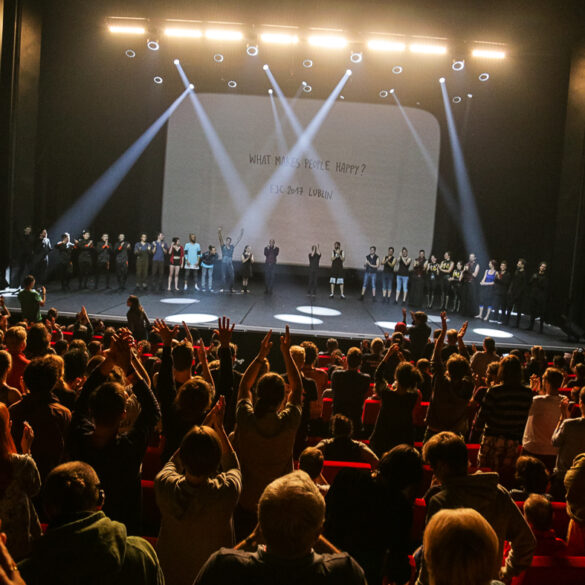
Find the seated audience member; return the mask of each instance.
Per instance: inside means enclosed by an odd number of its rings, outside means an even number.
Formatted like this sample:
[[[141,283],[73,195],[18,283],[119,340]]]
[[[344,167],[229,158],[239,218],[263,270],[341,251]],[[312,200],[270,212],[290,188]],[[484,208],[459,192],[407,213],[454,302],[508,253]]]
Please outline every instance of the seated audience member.
[[[50,345],[51,339],[51,335],[44,324],[40,323],[35,323],[28,329],[27,336],[27,340],[25,353],[27,358],[30,360],[38,357],[42,357],[53,352]]]
[[[346,359],[341,350],[337,349],[332,352],[330,361],[327,373],[330,381],[334,373],[340,370],[345,370],[347,364]]]
[[[8,386],[13,387],[22,392],[24,389],[21,379],[26,366],[29,362],[24,353],[27,342],[27,332],[25,328],[20,326],[15,326],[10,328],[6,331],[4,340],[7,350],[11,356],[12,360],[12,364],[6,380]]]
[[[7,536],[7,544],[10,548],[12,555],[17,561],[30,554],[33,542],[41,535],[41,529],[35,509],[31,500],[39,493],[41,485],[40,475],[35,463],[30,454],[30,450],[34,436],[31,428],[26,422],[20,446],[22,454],[18,454],[10,432],[10,417],[8,409],[4,404],[0,404],[0,517],[2,524],[1,529]]]
[[[322,440],[315,446],[323,455],[325,460],[332,461],[361,462],[368,463],[375,469],[378,463],[378,457],[365,443],[358,441],[352,440],[353,430],[353,425],[350,419],[341,414],[337,414],[332,416],[330,423],[332,438]]]
[[[531,456],[523,455],[517,459],[516,464],[515,481],[516,487],[510,491],[511,497],[517,502],[526,500],[530,494],[537,494],[550,497],[546,494],[549,482],[549,475],[545,465],[542,461]]]
[[[159,406],[144,375],[143,370],[131,348],[132,338],[116,336],[104,361],[89,376],[78,397],[68,438],[68,452],[71,458],[86,462],[96,470],[107,497],[103,509],[111,518],[124,523],[129,531],[138,531],[140,526],[141,498],[140,469],[147,449],[149,439],[160,417]],[[128,395],[125,389],[126,380],[116,381],[115,365],[119,367],[132,385],[132,392],[140,402],[141,411],[129,432],[121,433],[120,428],[126,415]]]
[[[65,379],[65,361],[63,357],[51,354],[45,357],[57,365],[58,371],[58,379],[53,389],[53,392],[61,404],[73,411],[77,396],[76,391],[71,388]],[[74,388],[80,388],[82,383],[85,379],[84,377],[79,385],[74,385]]]
[[[16,388],[9,386],[6,381],[12,365],[12,359],[10,353],[5,350],[0,350],[0,402],[4,404],[8,407],[17,402],[22,398],[21,392]]]
[[[245,535],[250,533],[256,523],[256,512],[259,499],[265,487],[273,480],[293,470],[293,448],[298,427],[301,420],[302,383],[300,374],[292,358],[290,350],[291,345],[289,328],[287,325],[285,335],[280,337],[280,349],[285,363],[290,390],[286,406],[282,408],[285,395],[285,383],[282,377],[275,373],[267,373],[257,380],[258,375],[272,346],[270,330],[263,339],[258,354],[245,371],[239,387],[236,415],[236,428],[233,434],[233,443],[241,464],[243,480],[243,489],[236,517],[236,535]],[[252,389],[255,385],[255,399],[253,403]]]
[[[327,495],[327,514],[324,534],[336,546],[352,555],[364,570],[369,585],[380,585],[385,577],[391,583],[405,583],[409,581],[411,571],[409,562],[410,542],[415,494],[422,477],[422,463],[420,455],[414,448],[406,445],[400,445],[385,454],[381,459],[377,470],[373,472],[361,469],[343,469],[336,476]]]
[[[322,452],[315,447],[306,447],[299,457],[299,470],[306,472],[317,487],[322,495],[325,496],[329,489],[329,485],[323,476],[322,472],[324,465],[324,457]]]
[[[481,514],[469,507],[453,510],[442,510],[431,519],[425,530],[423,542],[424,559],[428,570],[428,582],[433,585],[503,585],[493,578],[498,576],[500,559],[498,539],[493,529]]]
[[[566,387],[570,388],[574,388],[576,387],[580,389],[585,386],[585,363],[577,363],[574,368],[575,378],[568,381]]]
[[[563,540],[557,537],[553,528],[553,512],[552,505],[548,499],[544,496],[539,494],[531,494],[524,503],[523,512],[527,522],[531,528],[536,539],[536,548],[534,554],[536,556],[544,556],[567,555],[567,543]]]
[[[232,515],[241,491],[242,479],[237,458],[223,427],[225,404],[222,397],[207,416],[203,426],[195,426],[184,437],[179,449],[155,479],[155,490],[157,502],[162,518],[156,549],[166,581],[175,585],[191,585],[203,565],[210,555],[222,547],[233,547],[235,543]]]
[[[333,338],[329,338],[326,342],[326,347],[325,351],[319,353],[320,356],[330,356],[332,355],[334,351],[339,350],[339,345],[337,339]]]
[[[92,340],[87,344],[87,348],[88,354],[90,358],[100,354],[102,350],[102,345],[100,341],[96,340]]]
[[[30,556],[19,564],[20,573],[27,585],[75,583],[106,583],[110,585],[164,585],[164,580],[156,554],[150,544],[140,537],[127,536],[126,528],[120,523],[110,520],[101,510],[106,497],[97,474],[90,465],[77,461],[73,461],[56,467],[47,477],[43,490],[43,503],[49,523],[48,529],[35,546]]]
[[[58,379],[59,373],[59,366],[48,356],[44,358],[36,358],[27,365],[23,375],[24,384],[28,392],[21,401],[10,407],[10,414],[12,421],[12,427],[11,431],[16,445],[20,445],[26,421],[33,429],[36,439],[32,446],[32,455],[38,467],[42,481],[50,470],[63,461],[65,449],[65,441],[71,418],[71,411],[60,403],[52,391]]]
[[[399,444],[413,445],[415,438],[413,415],[414,410],[421,401],[421,394],[418,388],[422,381],[422,377],[416,367],[403,359],[397,345],[393,345],[386,353],[385,360],[397,352],[402,360],[395,371],[395,384],[389,389],[387,380],[383,376],[384,366],[381,362],[376,371],[376,381],[377,393],[381,400],[381,406],[370,441],[371,449],[379,456]]]
[[[305,350],[305,362],[302,371],[305,377],[309,378],[315,381],[317,385],[317,389],[319,404],[320,408],[322,405],[323,393],[328,385],[328,378],[327,373],[315,366],[318,359],[318,350],[316,345],[310,341],[305,341],[300,344]]]
[[[364,353],[362,357],[361,371],[369,376],[373,376],[376,371],[378,364],[382,361],[384,348],[384,341],[378,337],[372,340],[369,353]]]
[[[65,339],[61,339],[56,341],[53,347],[54,350],[56,355],[62,356],[67,352],[68,348],[68,343]]]
[[[425,461],[431,468],[440,485],[430,489],[425,498],[427,502],[427,525],[439,510],[469,507],[477,511],[487,520],[494,530],[499,542],[497,558],[502,560],[505,540],[510,543],[510,550],[501,571],[502,578],[510,579],[530,566],[535,546],[535,539],[521,512],[506,490],[498,482],[498,473],[482,473],[468,474],[468,459],[467,448],[462,438],[451,432],[442,432],[428,439],[423,448],[423,456]],[[424,584],[429,582],[425,565],[423,561],[417,583]]]
[[[552,445],[552,437],[561,413],[561,404],[562,398],[559,393],[559,389],[562,385],[564,376],[560,370],[553,368],[547,368],[542,378],[542,390],[539,381],[537,390],[539,394],[533,397],[523,436],[522,444],[523,454],[531,455],[543,461],[549,470],[553,470],[557,454],[557,448]]]
[[[275,480],[264,489],[258,505],[259,529],[266,543],[265,547],[258,547],[255,552],[221,549],[210,557],[196,579],[195,585],[216,585],[220,583],[242,583],[291,585],[301,583],[317,583],[325,585],[366,585],[363,571],[347,553],[342,553],[330,545],[326,547],[333,553],[318,554],[312,549],[318,542],[321,546],[329,544],[320,536],[325,516],[325,503],[318,489],[305,472],[297,471]]]
[[[341,370],[334,372],[331,378],[331,387],[333,398],[332,413],[347,416],[352,422],[356,436],[361,436],[362,428],[362,418],[363,407],[370,385],[371,380],[370,376],[359,371],[362,361],[362,352],[357,348],[353,347],[348,351],[347,358],[347,370]]]
[[[451,431],[465,436],[468,426],[468,405],[473,393],[474,387],[469,364],[469,357],[463,339],[468,326],[466,321],[457,334],[459,353],[451,355],[445,364],[442,359],[442,348],[447,329],[446,312],[441,312],[442,326],[441,333],[436,341],[431,363],[434,374],[433,379],[433,390],[426,418],[427,428],[425,434],[425,441],[429,439],[432,435],[442,431]]]
[[[483,351],[476,351],[471,357],[470,364],[473,375],[477,376],[481,379],[485,378],[486,374],[487,368],[491,363],[500,361],[500,357],[497,353],[494,339],[490,337],[485,337],[483,343]]]
[[[420,373],[422,377],[422,381],[418,387],[421,393],[422,401],[429,402],[432,394],[432,384],[431,365],[429,360],[425,358],[421,358],[416,362],[416,366]]]
[[[569,554],[577,556],[585,556],[585,452],[576,456],[571,467],[566,473],[564,477],[564,484],[566,491],[567,512],[570,518],[567,536],[567,541]]]
[[[514,468],[533,397],[532,391],[522,384],[522,369],[519,360],[513,356],[507,356],[500,361],[498,376],[500,384],[489,388],[485,395],[475,422],[475,431],[481,434],[481,444],[478,456],[479,467],[486,467],[510,477],[513,475]]]
[[[201,424],[214,399],[215,390],[208,367],[204,347],[199,351],[206,378],[199,376],[192,377],[191,372],[193,357],[193,349],[191,343],[179,344],[172,349],[173,335],[177,333],[178,327],[170,330],[163,321],[156,320],[152,330],[163,340],[163,351],[160,368],[156,381],[156,393],[159,401],[162,414],[162,431],[165,441],[162,457],[163,462],[167,462],[179,447],[183,438],[191,427]]]

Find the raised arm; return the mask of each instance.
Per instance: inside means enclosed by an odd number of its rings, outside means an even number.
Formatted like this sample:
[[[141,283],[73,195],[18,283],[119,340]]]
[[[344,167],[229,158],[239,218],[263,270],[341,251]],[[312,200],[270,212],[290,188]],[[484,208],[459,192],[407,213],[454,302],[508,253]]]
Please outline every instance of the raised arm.
[[[235,323],[230,325],[230,319],[224,316],[223,318],[218,318],[218,327],[214,332],[220,342],[220,346],[218,352],[220,363],[218,382],[218,390],[219,394],[228,398],[233,394],[233,371],[232,358],[230,344]]]
[[[289,325],[287,323],[285,330],[285,335],[280,337],[280,348],[285,362],[288,380],[291,390],[289,398],[289,402],[300,407],[301,407],[303,387],[300,373],[290,354],[291,341]]]
[[[464,342],[463,339],[468,327],[468,321],[465,321],[459,331],[457,337],[458,349],[459,353],[469,361],[470,357]]]
[[[220,226],[218,229],[218,237],[220,245],[221,246],[225,245],[224,244],[224,242],[222,233],[222,229]]]
[[[433,365],[437,366],[442,367],[442,356],[441,354],[447,330],[447,315],[445,311],[442,311],[440,317],[441,315],[441,332],[436,341],[435,344],[431,360]]]
[[[259,350],[257,355],[246,370],[240,382],[238,392],[237,401],[246,400],[252,401],[252,389],[262,365],[269,353],[273,343],[269,340],[273,332],[270,329],[261,342]]]
[[[201,365],[202,369],[202,377],[212,386],[215,396],[215,385],[209,367],[205,345],[201,337],[198,341],[197,352],[197,356],[198,360]]]

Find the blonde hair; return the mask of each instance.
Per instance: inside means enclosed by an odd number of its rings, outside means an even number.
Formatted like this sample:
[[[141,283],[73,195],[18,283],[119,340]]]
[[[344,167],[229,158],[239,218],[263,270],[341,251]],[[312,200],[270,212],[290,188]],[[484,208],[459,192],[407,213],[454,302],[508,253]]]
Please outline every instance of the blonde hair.
[[[432,517],[425,529],[423,540],[423,550],[431,585],[487,585],[498,575],[499,567],[498,557],[499,545],[498,539],[491,525],[475,510],[469,508],[450,509],[441,510]]]
[[[294,345],[290,347],[290,353],[293,360],[297,367],[300,368],[304,365],[305,361],[305,350],[303,346],[298,345]]]

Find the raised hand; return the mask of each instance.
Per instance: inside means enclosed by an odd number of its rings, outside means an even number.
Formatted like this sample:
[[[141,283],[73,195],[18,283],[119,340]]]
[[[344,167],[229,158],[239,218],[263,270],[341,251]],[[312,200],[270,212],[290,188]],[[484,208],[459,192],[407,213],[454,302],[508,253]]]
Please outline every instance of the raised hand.
[[[464,337],[468,327],[468,321],[465,321],[461,327],[458,333],[457,338],[459,339],[463,339],[463,337]]]
[[[177,324],[171,331],[164,321],[160,319],[156,319],[153,326],[153,331],[160,337],[163,342],[164,346],[170,346],[172,342],[173,337],[177,334],[178,330]]]
[[[442,329],[445,331],[447,330],[447,315],[446,311],[442,311],[440,314],[441,320]]]
[[[260,346],[258,354],[258,358],[263,360],[267,357],[273,345],[270,339],[272,335],[272,330],[269,330],[268,332],[262,340]]]
[[[199,338],[197,348],[196,346],[196,350],[198,361],[198,362],[203,364],[207,359],[207,355],[205,346],[204,342],[202,338]]]
[[[6,534],[1,532],[0,537],[0,585],[26,585],[20,574],[16,563],[10,554],[6,547]]]
[[[220,342],[221,347],[228,347],[231,341],[232,335],[235,325],[235,323],[231,324],[230,328],[230,319],[224,316],[222,318],[218,318],[218,328],[214,332]]]
[[[182,321],[183,328],[185,333],[185,337],[189,343],[190,342],[192,346],[193,344],[193,338],[190,330],[185,321]]]
[[[31,447],[34,440],[34,432],[30,424],[26,421],[24,421],[23,426],[23,431],[21,439],[21,450],[23,454],[31,454]]]
[[[291,345],[292,345],[289,325],[287,324],[285,328],[285,334],[280,336],[280,349],[283,354],[288,354],[290,350]]]

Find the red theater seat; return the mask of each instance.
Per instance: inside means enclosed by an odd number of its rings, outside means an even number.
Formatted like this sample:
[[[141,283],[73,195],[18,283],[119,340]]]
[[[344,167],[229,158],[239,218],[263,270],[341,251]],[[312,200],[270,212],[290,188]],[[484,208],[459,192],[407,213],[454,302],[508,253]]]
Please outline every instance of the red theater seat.
[[[323,473],[324,478],[331,484],[337,474],[341,469],[362,469],[371,470],[371,465],[368,463],[351,462],[333,461],[324,461]]]
[[[329,355],[319,355],[318,358],[318,366],[322,368],[327,368],[330,363],[331,359]]]
[[[362,417],[362,421],[364,425],[375,425],[381,406],[381,402],[378,400],[373,400],[369,399],[364,402],[364,405]]]
[[[411,534],[411,540],[414,545],[418,545],[422,542],[422,538],[425,525],[426,515],[426,505],[425,500],[421,498],[416,498],[413,509],[413,520]]]
[[[161,458],[162,448],[149,446],[147,449],[145,456],[142,463],[142,478],[146,480],[153,480],[162,468]]]
[[[154,487],[154,482],[147,480],[141,480],[142,500],[142,514],[143,528],[145,532],[151,535],[157,534],[160,526],[160,512],[156,503]]]
[[[328,423],[331,417],[332,411],[332,405],[333,399],[331,398],[323,398],[322,415],[321,417],[324,422]]]
[[[553,584],[564,585],[583,585],[585,582],[585,557],[550,557],[538,556],[533,558],[532,564],[530,568],[522,574],[512,580],[512,585],[549,585]]]

